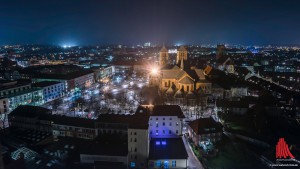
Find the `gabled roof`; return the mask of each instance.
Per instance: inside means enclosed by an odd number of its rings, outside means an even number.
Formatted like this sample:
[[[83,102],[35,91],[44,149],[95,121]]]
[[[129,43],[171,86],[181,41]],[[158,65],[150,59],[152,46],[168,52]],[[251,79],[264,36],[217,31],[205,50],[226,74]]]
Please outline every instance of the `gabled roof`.
[[[151,114],[149,115],[154,116],[177,116],[179,118],[185,118],[185,117],[180,107],[181,106],[175,105],[155,105],[153,108],[153,110]]]
[[[182,91],[181,90],[180,88],[175,94],[174,97],[177,98],[183,98],[184,96]]]
[[[212,117],[208,118],[203,118],[192,121],[188,124],[193,131],[198,135],[212,133],[217,133],[222,132],[223,127],[221,123],[220,122],[216,122]]]
[[[203,69],[195,69],[196,74],[198,75],[199,79],[205,79],[205,77]]]
[[[186,76],[180,80],[179,83],[184,84],[194,84],[194,81],[190,78],[187,76]]]

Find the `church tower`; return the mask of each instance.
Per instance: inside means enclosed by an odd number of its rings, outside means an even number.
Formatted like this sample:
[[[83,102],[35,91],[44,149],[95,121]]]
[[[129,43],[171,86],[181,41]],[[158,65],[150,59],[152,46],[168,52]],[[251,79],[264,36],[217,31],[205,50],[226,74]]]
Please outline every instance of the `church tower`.
[[[184,46],[180,46],[181,47],[177,50],[177,54],[176,63],[178,64],[180,60],[181,62],[182,58],[184,61],[187,60],[187,51],[185,47]]]
[[[160,51],[159,56],[159,64],[161,67],[165,66],[168,62],[168,60],[169,56],[168,51],[167,49],[164,45]]]

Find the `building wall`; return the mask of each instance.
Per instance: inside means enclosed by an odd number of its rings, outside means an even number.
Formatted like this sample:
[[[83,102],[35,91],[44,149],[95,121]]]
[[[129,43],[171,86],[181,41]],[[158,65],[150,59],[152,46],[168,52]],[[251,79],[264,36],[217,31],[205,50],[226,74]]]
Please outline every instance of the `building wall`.
[[[235,88],[231,88],[231,97],[243,97],[248,95],[248,89],[244,87],[237,87]]]
[[[28,85],[17,86],[19,87],[13,87],[8,89],[2,90],[0,92],[0,97],[3,97],[7,95],[13,94],[27,90],[31,88],[31,84],[26,84]]]
[[[7,118],[9,111],[9,102],[7,98],[1,98],[0,101],[0,129],[3,128],[9,127],[8,126],[8,116]]]
[[[149,136],[148,129],[128,129],[128,153],[129,151],[128,158],[128,163],[130,168],[131,163],[133,163],[135,164],[135,168],[145,168],[147,165],[147,160],[149,153]]]
[[[212,84],[210,83],[201,83],[197,82],[196,85],[196,89],[198,90],[200,88],[203,90],[204,94],[211,94],[212,88]]]
[[[94,163],[96,161],[114,162],[121,162],[125,165],[127,165],[127,156],[112,156],[98,155],[82,154],[80,154],[80,162],[83,163]]]
[[[187,168],[188,165],[187,160],[188,159],[161,159],[157,160],[149,160],[149,169],[159,169],[163,168],[162,165],[163,167],[165,163],[168,163],[168,168],[171,169],[182,169]],[[172,165],[173,163],[173,167]]]
[[[63,97],[65,89],[64,88],[64,84],[62,83],[57,83],[59,84],[55,84],[50,86],[43,87],[44,102],[49,102],[53,100],[58,99],[58,98]]]
[[[91,86],[94,82],[94,74],[92,73],[85,75],[75,78],[75,87],[80,88],[87,88]]]
[[[14,117],[9,116],[9,126],[12,127],[16,127],[20,128],[36,130],[41,131],[51,132],[52,131],[51,122],[49,121],[40,120],[35,118],[31,118],[16,116],[12,116]]]
[[[214,133],[209,133],[201,135],[197,135],[190,126],[188,126],[188,130],[189,136],[193,141],[196,145],[200,145],[198,144],[202,141],[207,141],[208,139],[212,142],[214,143],[220,141],[222,138],[222,132]]]
[[[60,136],[65,137],[83,138],[84,139],[94,139],[96,136],[96,129],[92,128],[88,128],[80,127],[70,126],[55,124],[53,124],[53,136],[56,137]]]
[[[171,136],[182,135],[182,119],[181,119],[176,116],[150,116],[149,123],[149,131],[150,137],[166,137]]]

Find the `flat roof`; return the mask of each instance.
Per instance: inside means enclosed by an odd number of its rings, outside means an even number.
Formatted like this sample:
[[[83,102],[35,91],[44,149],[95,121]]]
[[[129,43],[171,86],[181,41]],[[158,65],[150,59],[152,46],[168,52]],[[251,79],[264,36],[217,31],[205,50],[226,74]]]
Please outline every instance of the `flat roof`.
[[[188,155],[185,146],[181,137],[177,137],[179,138],[151,138],[150,145],[149,159],[151,160],[162,159],[187,159],[188,157]]]
[[[41,82],[34,83],[33,82],[32,87],[44,87],[54,85],[62,82],[56,81],[43,81]]]
[[[37,106],[25,105],[20,105],[9,114],[9,116],[16,116],[32,118],[35,117],[50,116],[51,114],[51,110],[41,107]]]

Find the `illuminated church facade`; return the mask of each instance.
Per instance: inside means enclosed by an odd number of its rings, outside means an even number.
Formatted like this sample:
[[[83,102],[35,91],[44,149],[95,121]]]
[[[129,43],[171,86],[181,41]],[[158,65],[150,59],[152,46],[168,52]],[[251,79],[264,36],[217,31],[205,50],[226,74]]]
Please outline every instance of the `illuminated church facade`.
[[[186,98],[195,99],[199,96],[202,96],[211,94],[211,90],[212,84],[206,80],[203,69],[199,69],[189,63],[188,56],[188,50],[183,46],[181,46],[177,49],[176,64],[174,65],[167,64],[169,63],[169,55],[168,50],[164,47],[160,50],[159,55],[159,61],[160,73],[156,76],[152,76],[152,82],[157,85],[158,85],[161,92],[162,93],[168,96],[173,96],[176,98]]]

